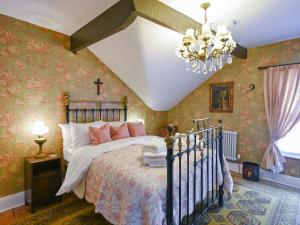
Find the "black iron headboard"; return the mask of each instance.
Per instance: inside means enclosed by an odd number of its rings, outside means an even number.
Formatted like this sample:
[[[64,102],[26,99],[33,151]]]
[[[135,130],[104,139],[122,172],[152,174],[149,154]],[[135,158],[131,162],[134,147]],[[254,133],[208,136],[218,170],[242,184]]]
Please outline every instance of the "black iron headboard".
[[[72,121],[76,123],[85,122],[83,123],[89,122],[93,122],[97,120],[112,121],[122,121],[123,116],[123,121],[127,121],[127,110],[128,112],[127,105],[128,101],[127,100],[127,96],[124,96],[121,101],[106,101],[84,100],[71,100],[70,94],[66,91],[64,94],[65,103],[66,119],[67,124]]]

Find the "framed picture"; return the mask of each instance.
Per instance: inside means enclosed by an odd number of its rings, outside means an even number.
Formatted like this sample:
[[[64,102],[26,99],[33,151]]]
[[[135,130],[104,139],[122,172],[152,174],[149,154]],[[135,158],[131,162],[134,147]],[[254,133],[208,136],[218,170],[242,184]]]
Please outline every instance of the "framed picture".
[[[211,83],[210,86],[210,103],[209,101],[210,107],[210,112],[227,112],[232,113],[233,111],[233,96],[234,86],[234,82],[220,82],[218,83]]]

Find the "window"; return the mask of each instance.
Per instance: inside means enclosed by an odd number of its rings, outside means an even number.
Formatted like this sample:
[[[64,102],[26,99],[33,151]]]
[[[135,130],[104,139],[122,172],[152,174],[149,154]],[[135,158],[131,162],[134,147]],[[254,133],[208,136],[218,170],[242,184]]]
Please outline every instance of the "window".
[[[300,158],[300,121],[299,123],[295,125],[293,129],[283,138],[278,141],[276,143],[278,147],[283,154],[283,155],[287,155],[293,157]]]

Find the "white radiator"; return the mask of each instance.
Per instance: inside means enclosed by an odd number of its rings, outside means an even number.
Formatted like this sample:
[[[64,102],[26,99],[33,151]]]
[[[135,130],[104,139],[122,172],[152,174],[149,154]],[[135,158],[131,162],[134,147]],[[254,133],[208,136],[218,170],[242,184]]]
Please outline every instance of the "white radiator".
[[[237,154],[237,132],[233,131],[225,131],[224,129],[223,134],[223,149],[224,155],[226,159],[231,161],[235,161],[239,158]]]

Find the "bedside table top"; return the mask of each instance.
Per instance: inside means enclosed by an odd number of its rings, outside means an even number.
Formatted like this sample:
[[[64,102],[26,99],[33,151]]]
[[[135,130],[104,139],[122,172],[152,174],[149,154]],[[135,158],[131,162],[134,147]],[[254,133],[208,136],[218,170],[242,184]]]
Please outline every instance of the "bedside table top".
[[[28,162],[30,164],[45,162],[55,160],[61,159],[62,157],[62,156],[58,154],[54,157],[51,157],[49,154],[47,157],[43,158],[35,158],[35,156],[33,156],[25,157],[24,160]]]

